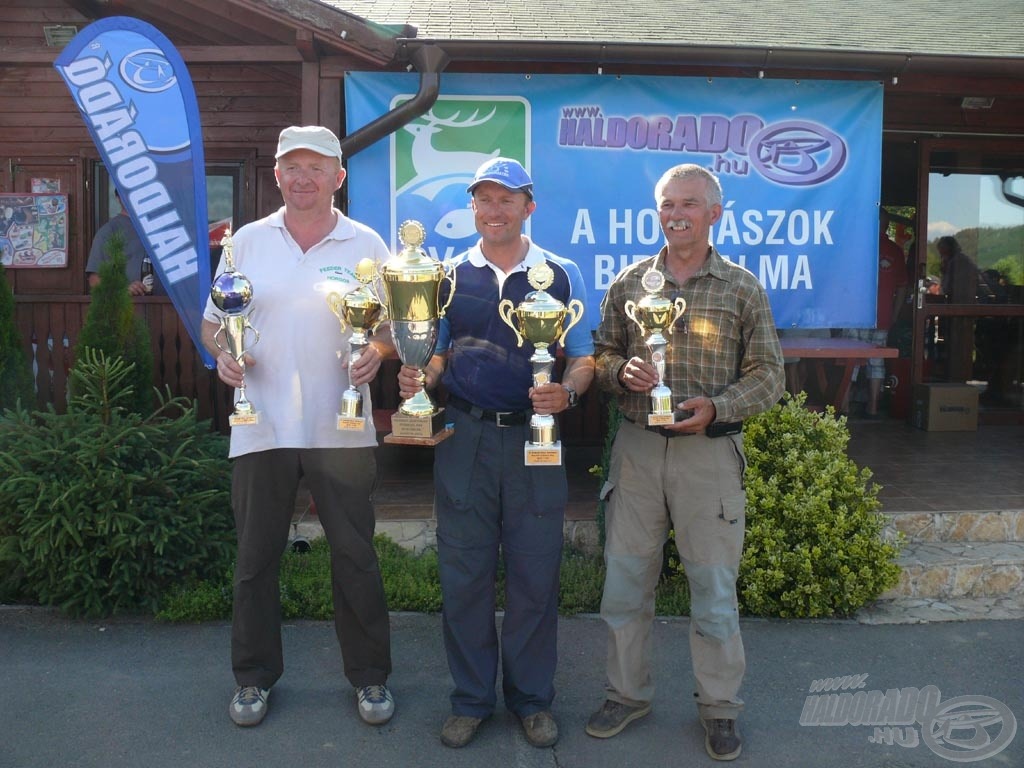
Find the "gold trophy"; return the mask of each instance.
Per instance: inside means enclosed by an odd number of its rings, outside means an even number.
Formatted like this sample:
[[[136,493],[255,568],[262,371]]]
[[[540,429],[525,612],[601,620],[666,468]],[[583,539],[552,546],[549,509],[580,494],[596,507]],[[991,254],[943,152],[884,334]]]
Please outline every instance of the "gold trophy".
[[[420,248],[425,239],[425,230],[419,222],[408,220],[399,227],[399,236],[403,249],[379,268],[379,276],[384,288],[384,301],[391,324],[393,340],[399,357],[403,363],[420,369],[420,382],[425,382],[424,368],[433,356],[438,336],[439,322],[455,294],[455,273]],[[424,389],[405,401],[392,417],[392,433],[384,437],[384,442],[427,445],[434,445],[451,435],[446,428],[443,410],[436,407]],[[449,280],[450,290],[447,302],[440,307],[439,295],[442,282]]]
[[[343,296],[333,292],[326,297],[329,306],[340,322],[340,330],[344,333],[349,326],[353,329],[349,341],[349,366],[357,362],[369,343],[368,333],[373,333],[385,318],[382,303],[371,286],[376,276],[375,262],[369,258],[360,260],[355,269],[355,276],[360,283],[358,287]],[[337,430],[362,431],[366,425],[362,407],[362,394],[351,382],[343,394],[340,409],[337,415]]]
[[[686,303],[682,297],[676,298],[674,302],[660,295],[665,283],[664,274],[652,267],[642,277],[641,284],[646,294],[639,302],[626,301],[624,307],[625,314],[640,328],[641,334],[651,333],[644,342],[651,351],[652,362],[658,374],[659,382],[651,391],[652,412],[648,416],[648,425],[661,426],[674,423],[675,415],[671,389],[664,385],[665,367],[668,341],[664,333],[667,329],[670,336],[676,322],[685,311]]]
[[[554,272],[545,261],[528,269],[527,280],[536,290],[528,294],[516,308],[508,298],[498,304],[499,316],[515,333],[519,347],[523,346],[524,338],[534,344],[535,350],[531,359],[534,387],[551,382],[555,359],[548,348],[555,343],[564,344],[565,335],[583,316],[583,303],[577,299],[570,300],[568,307],[545,291],[554,281]],[[555,420],[553,414],[542,415],[534,413],[530,421],[530,439],[524,446],[524,460],[526,465],[560,465],[562,461],[560,441],[556,440]],[[571,321],[563,327],[567,315]]]
[[[220,327],[214,336],[214,341],[219,348],[231,355],[242,368],[243,379],[238,389],[239,397],[235,404],[235,408],[228,420],[231,427],[258,424],[259,416],[254,405],[246,398],[244,376],[246,350],[259,342],[259,332],[250,324],[247,310],[253,298],[253,290],[251,282],[235,268],[232,251],[232,233],[228,228],[221,242],[226,269],[214,279],[211,288],[211,298],[215,306],[224,313],[220,320]],[[254,337],[251,343],[246,343],[246,331],[251,331]],[[223,334],[225,343],[220,340]]]

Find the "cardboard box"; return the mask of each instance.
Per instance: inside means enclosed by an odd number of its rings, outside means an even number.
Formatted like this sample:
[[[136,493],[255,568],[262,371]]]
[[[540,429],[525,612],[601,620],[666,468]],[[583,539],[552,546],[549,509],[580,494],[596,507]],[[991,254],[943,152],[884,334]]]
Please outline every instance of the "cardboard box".
[[[969,385],[939,383],[933,384],[915,385],[912,406],[912,424],[921,429],[929,431],[973,431],[977,429],[978,417],[978,390]]]

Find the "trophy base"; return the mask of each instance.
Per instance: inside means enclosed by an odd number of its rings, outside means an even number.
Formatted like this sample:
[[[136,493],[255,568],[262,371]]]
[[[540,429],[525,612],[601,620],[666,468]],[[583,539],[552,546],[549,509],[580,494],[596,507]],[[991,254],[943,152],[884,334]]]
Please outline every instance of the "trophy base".
[[[562,464],[562,449],[560,440],[550,445],[538,445],[528,442],[524,446],[524,463],[528,466],[558,466]]]
[[[440,409],[431,416],[412,416],[399,412],[392,415],[391,420],[392,432],[384,437],[383,442],[391,444],[418,445],[432,446],[439,443],[451,435],[455,431],[447,427],[444,415],[444,409]]]
[[[340,431],[362,431],[365,429],[366,421],[365,417],[355,417],[346,415],[339,413],[337,416],[336,428]]]
[[[255,412],[248,413],[233,413],[228,417],[228,422],[231,427],[242,426],[255,425],[259,423],[259,413]]]
[[[675,424],[675,414],[670,412],[664,414],[654,413],[648,414],[647,423],[650,426],[663,426]]]

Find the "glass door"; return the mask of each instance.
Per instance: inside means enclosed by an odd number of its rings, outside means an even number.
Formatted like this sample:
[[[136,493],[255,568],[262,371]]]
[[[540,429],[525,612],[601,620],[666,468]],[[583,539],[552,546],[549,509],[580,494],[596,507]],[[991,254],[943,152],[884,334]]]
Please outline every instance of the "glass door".
[[[922,224],[916,248],[917,276],[915,310],[914,382],[962,384],[978,390],[980,422],[985,423],[1024,423],[1024,247],[1024,148],[1018,144],[1002,145],[991,141],[946,143],[934,141],[924,145],[925,161],[922,173]]]

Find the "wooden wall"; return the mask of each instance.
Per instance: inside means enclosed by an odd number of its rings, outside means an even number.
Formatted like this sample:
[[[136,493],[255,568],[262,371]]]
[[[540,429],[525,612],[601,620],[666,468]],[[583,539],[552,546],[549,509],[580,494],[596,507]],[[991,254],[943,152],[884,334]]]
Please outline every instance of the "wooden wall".
[[[62,192],[69,195],[69,263],[66,268],[34,269],[8,269],[7,274],[16,295],[82,295],[86,293],[84,266],[96,223],[93,169],[99,157],[68,90],[52,64],[60,49],[45,47],[43,24],[75,24],[80,30],[91,21],[61,0],[4,0],[0,5],[0,134],[0,192],[29,192],[32,177],[60,178]],[[281,205],[275,185],[266,183],[280,129],[301,120],[302,64],[210,63],[189,64],[199,103],[207,161],[243,164],[242,207],[244,220],[252,220]],[[162,29],[176,46],[181,44],[171,31]]]

